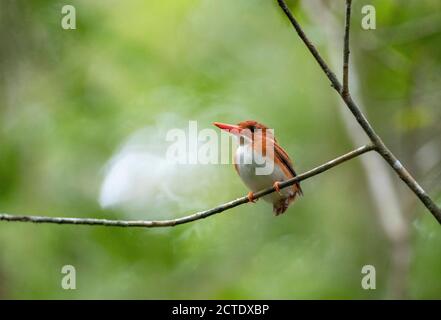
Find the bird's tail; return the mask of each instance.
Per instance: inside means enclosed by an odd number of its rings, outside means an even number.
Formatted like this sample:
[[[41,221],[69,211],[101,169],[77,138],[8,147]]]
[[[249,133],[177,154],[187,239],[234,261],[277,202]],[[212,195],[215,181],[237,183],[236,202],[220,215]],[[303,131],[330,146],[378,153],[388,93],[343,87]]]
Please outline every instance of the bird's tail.
[[[297,185],[294,185],[295,191],[293,195],[287,198],[284,198],[273,204],[273,211],[276,216],[277,216],[284,213],[292,202],[295,201],[296,197],[298,196],[302,196],[303,192],[299,184],[295,184]]]
[[[300,196],[303,196],[303,192],[301,187],[299,183],[297,183],[294,185],[295,189],[295,193]]]

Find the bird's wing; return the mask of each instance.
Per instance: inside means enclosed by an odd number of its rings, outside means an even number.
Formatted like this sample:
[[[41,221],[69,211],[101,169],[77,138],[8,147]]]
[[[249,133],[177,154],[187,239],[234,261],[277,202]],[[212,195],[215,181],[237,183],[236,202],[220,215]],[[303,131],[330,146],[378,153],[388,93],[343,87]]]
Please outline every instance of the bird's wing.
[[[285,150],[276,142],[274,142],[274,154],[277,159],[278,160],[287,168],[294,178],[297,175],[293,167],[292,161],[291,160]],[[303,192],[301,188],[299,183],[296,183],[296,184],[299,194],[303,195]]]

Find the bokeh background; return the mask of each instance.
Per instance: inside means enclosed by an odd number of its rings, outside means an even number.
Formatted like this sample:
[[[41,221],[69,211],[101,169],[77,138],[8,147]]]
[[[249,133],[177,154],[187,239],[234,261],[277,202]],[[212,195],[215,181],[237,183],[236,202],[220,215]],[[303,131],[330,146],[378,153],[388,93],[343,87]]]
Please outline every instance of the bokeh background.
[[[103,209],[99,203],[101,188],[111,160],[135,134],[142,137],[136,141],[145,153],[157,154],[168,128],[187,128],[189,119],[197,121],[200,128],[209,128],[213,121],[234,122],[254,118],[274,128],[279,140],[294,160],[299,173],[352,149],[363,137],[347,115],[322,72],[293,31],[275,1],[155,0],[106,1],[0,0],[0,212],[73,217],[95,217],[115,219],[177,217],[226,202],[247,192],[229,164],[154,176],[150,184],[166,183],[160,188],[135,189],[146,201],[132,208],[130,204]],[[441,229],[435,220],[386,166],[372,165],[378,156],[370,154],[303,182],[305,196],[280,217],[275,218],[268,203],[245,205],[207,219],[170,229],[123,229],[100,227],[0,223],[0,299],[185,298],[326,299],[441,298]],[[441,204],[441,3],[437,0],[371,0],[377,11],[377,30],[365,31],[361,27],[363,1],[353,1],[352,55],[353,71],[351,78],[355,96],[385,141],[439,204]],[[289,1],[311,38],[340,76],[344,1]],[[77,290],[61,289],[62,265],[74,265],[77,272]],[[75,5],[77,30],[61,29],[61,7],[66,4]],[[376,267],[376,290],[361,289],[362,267],[368,264]],[[155,172],[157,162],[145,161],[139,168]],[[142,183],[149,183],[149,172]]]

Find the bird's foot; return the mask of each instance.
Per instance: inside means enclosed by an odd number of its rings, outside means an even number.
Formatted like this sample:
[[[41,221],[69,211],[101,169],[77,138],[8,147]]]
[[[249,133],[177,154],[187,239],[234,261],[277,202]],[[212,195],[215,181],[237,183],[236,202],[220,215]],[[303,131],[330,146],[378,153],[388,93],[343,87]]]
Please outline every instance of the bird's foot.
[[[249,202],[254,203],[258,200],[254,198],[254,196],[253,192],[250,191],[247,196],[247,197],[249,201]]]
[[[274,190],[280,194],[278,195],[282,195],[280,189],[280,183],[281,182],[277,181],[273,184],[273,187],[276,189]]]

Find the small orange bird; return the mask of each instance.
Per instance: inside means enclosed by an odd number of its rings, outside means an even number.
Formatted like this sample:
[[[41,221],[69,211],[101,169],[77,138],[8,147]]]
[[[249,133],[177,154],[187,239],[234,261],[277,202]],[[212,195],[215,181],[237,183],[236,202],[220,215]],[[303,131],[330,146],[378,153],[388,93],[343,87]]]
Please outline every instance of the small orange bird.
[[[277,215],[284,213],[290,204],[296,199],[297,195],[303,195],[299,182],[283,189],[279,189],[279,183],[292,178],[296,176],[292,162],[288,155],[278,143],[274,136],[273,131],[264,125],[255,121],[247,120],[235,125],[214,122],[214,125],[238,138],[239,142],[233,160],[235,168],[237,172],[247,187],[252,190],[248,194],[248,198],[251,202],[255,202],[253,193],[270,186],[274,186],[277,192],[272,193],[262,197],[267,201],[273,203],[273,212]]]

